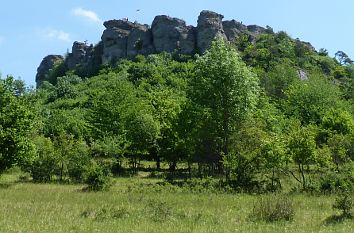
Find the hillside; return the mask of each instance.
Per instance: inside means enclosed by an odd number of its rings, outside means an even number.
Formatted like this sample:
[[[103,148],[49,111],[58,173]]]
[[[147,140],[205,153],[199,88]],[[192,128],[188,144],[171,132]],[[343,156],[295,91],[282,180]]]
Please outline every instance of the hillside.
[[[75,41],[72,51],[64,57],[57,55],[48,55],[38,68],[37,81],[38,90],[26,90],[21,83],[9,77],[2,81],[2,109],[14,109],[3,122],[8,128],[2,140],[9,145],[1,151],[11,157],[4,159],[3,172],[16,164],[31,176],[34,181],[45,182],[55,180],[71,182],[85,182],[88,174],[102,176],[103,182],[108,174],[122,175],[138,173],[139,169],[151,169],[155,172],[162,172],[164,177],[173,183],[174,179],[211,176],[221,181],[221,189],[231,189],[235,191],[261,192],[282,190],[284,182],[295,189],[322,192],[334,192],[353,189],[354,129],[353,87],[354,69],[352,60],[342,51],[337,52],[335,58],[329,57],[325,49],[316,50],[308,43],[292,38],[285,32],[274,32],[270,27],[264,28],[255,25],[247,26],[234,20],[222,22],[222,15],[209,11],[201,11],[196,28],[188,25],[182,20],[166,16],[157,16],[151,26],[130,22],[126,19],[106,21],[102,39],[96,46]],[[147,168],[143,166],[145,161],[154,164]],[[162,163],[167,164],[169,169],[162,171]]]

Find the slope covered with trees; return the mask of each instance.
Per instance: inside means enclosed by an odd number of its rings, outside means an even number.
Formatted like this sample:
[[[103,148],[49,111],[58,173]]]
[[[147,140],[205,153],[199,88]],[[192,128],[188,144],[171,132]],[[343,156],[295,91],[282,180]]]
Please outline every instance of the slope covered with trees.
[[[163,53],[144,56],[140,55],[130,60],[121,60],[112,66],[101,67],[97,75],[86,77],[81,70],[74,70],[63,73],[62,64],[58,63],[50,73],[49,82],[45,82],[36,90],[25,90],[17,92],[9,78],[2,80],[0,88],[0,113],[5,115],[0,124],[1,132],[0,160],[8,161],[1,171],[16,163],[36,181],[44,182],[57,179],[63,181],[80,182],[94,178],[102,179],[111,173],[118,175],[137,172],[145,161],[152,161],[150,168],[156,171],[163,171],[168,180],[182,178],[213,176],[220,179],[219,187],[250,191],[274,191],[282,188],[285,180],[294,180],[293,185],[304,190],[331,192],[345,189],[351,191],[354,187],[354,124],[353,91],[354,67],[349,57],[343,52],[338,52],[334,58],[329,57],[326,50],[315,51],[309,44],[291,38],[284,32],[274,33],[270,28],[255,38],[243,33],[232,43],[225,42],[221,39],[215,40],[205,55],[187,56],[176,53]],[[168,164],[168,171],[163,170],[162,163]],[[8,127],[7,119],[15,122]]]

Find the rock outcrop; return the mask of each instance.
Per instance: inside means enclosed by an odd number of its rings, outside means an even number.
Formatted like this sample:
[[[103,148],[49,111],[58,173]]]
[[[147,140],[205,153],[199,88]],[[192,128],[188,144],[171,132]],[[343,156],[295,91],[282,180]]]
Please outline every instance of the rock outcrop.
[[[133,57],[139,54],[143,54],[144,55],[154,53],[153,41],[151,31],[147,25],[143,25],[135,22],[135,23],[130,22],[127,20],[112,20],[104,22],[106,29],[101,37],[103,45],[103,49],[102,62],[106,64],[112,63],[121,58],[129,57]]]
[[[156,16],[152,24],[152,31],[154,46],[157,53],[163,52],[167,52],[171,53],[176,51],[183,54],[192,54],[195,50],[195,32],[193,26],[187,26],[185,21],[177,18],[173,18],[165,15],[159,15],[161,16]]]
[[[229,41],[234,41],[238,38],[240,34],[246,32],[247,30],[247,26],[235,20],[230,20],[228,21],[224,21],[222,22],[224,31],[226,36]]]
[[[42,82],[46,81],[50,81],[48,79],[48,76],[51,70],[54,68],[55,64],[62,62],[64,59],[64,57],[60,55],[49,55],[45,57],[44,57],[39,66],[37,69],[36,80],[37,88]]]
[[[71,70],[75,69],[78,65],[84,66],[88,66],[88,65],[92,59],[94,49],[92,44],[90,45],[85,44],[87,43],[83,43],[75,41],[73,44],[72,49],[72,53],[69,53],[67,58],[66,59],[66,65],[69,70]]]
[[[127,56],[128,58],[132,58],[139,54],[145,55],[154,53],[155,51],[153,44],[153,37],[150,29],[148,25],[144,25],[136,23],[135,22],[134,26],[130,32],[127,43]]]
[[[226,39],[226,36],[224,32],[223,27],[222,20],[224,16],[211,11],[207,11],[203,10],[200,14],[198,18],[197,31],[197,47],[200,53],[204,53],[209,47],[214,39],[218,37],[221,38]]]
[[[81,75],[89,76],[97,71],[102,64],[113,64],[118,60],[122,58],[133,58],[139,54],[146,55],[156,53],[164,52],[186,54],[192,55],[196,53],[203,54],[209,47],[214,39],[218,37],[230,41],[234,41],[243,33],[250,35],[254,40],[259,34],[267,32],[265,28],[255,25],[247,26],[235,20],[222,21],[225,16],[211,11],[202,11],[198,18],[197,26],[188,26],[184,20],[164,15],[155,16],[150,29],[148,25],[135,22],[131,22],[127,19],[115,20],[111,20],[104,22],[105,29],[101,37],[101,41],[95,46],[79,42],[74,42],[72,49],[65,60],[66,69],[71,70],[76,70]],[[53,67],[55,62],[62,61],[64,58],[58,55],[51,55],[44,58],[38,69],[36,79],[37,85],[43,81]]]
[[[106,28],[101,38],[103,43],[103,52],[102,59],[103,63],[111,63],[119,59],[127,56],[127,43],[130,32],[133,27],[133,23],[126,20],[112,20],[104,22],[104,25]]]

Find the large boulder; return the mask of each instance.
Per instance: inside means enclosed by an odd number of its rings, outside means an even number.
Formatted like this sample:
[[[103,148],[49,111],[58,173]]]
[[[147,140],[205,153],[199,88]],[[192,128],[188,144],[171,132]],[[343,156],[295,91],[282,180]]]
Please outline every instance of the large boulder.
[[[159,15],[161,16],[156,16],[152,24],[152,32],[154,45],[157,52],[167,52],[171,53],[176,51],[183,54],[191,54],[195,52],[195,47],[196,41],[194,28],[191,26],[187,26],[185,21],[177,18],[173,18],[165,15]]]
[[[200,14],[198,18],[197,31],[197,47],[199,51],[199,52],[203,54],[210,46],[212,41],[216,38],[222,38],[226,40],[227,39],[225,34],[223,28],[222,20],[224,16],[220,14],[215,13],[215,12],[203,10]]]
[[[63,56],[59,55],[49,55],[45,57],[44,57],[39,66],[37,69],[36,80],[37,87],[41,85],[44,81],[49,81],[48,78],[48,76],[50,72],[54,67],[55,65],[64,61],[64,60]]]
[[[240,34],[247,32],[247,26],[235,20],[230,20],[228,21],[224,21],[222,22],[223,28],[224,31],[226,36],[229,41],[234,41],[238,38]]]

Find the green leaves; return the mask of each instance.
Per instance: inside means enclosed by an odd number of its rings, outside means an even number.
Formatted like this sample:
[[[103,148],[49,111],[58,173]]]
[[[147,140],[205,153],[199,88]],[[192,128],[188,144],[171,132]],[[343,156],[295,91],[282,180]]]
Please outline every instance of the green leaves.
[[[27,137],[32,128],[32,124],[33,116],[26,104],[24,97],[21,94],[21,89],[19,89],[18,82],[11,77],[7,77],[6,79],[0,79],[0,174],[7,169],[20,162],[26,159],[26,157],[31,155],[32,146]]]
[[[237,52],[232,48],[228,46],[221,39],[213,42],[209,51],[203,56],[197,59],[195,71],[195,75],[190,82],[190,89],[188,93],[195,112],[199,112],[195,115],[199,118],[195,120],[196,133],[195,138],[202,147],[209,143],[209,147],[199,148],[195,150],[202,150],[207,156],[211,156],[217,161],[221,158],[221,154],[228,154],[230,145],[230,137],[240,124],[255,107],[258,97],[259,88],[258,83],[258,78],[246,66],[241,60]]]
[[[341,93],[338,87],[334,85],[323,76],[314,75],[310,77],[309,81],[299,81],[291,85],[285,92],[286,98],[284,105],[285,113],[289,116],[295,117],[299,119],[303,124],[308,124],[312,123],[319,124],[323,116],[329,109],[334,108],[338,108],[343,104],[341,100]]]

